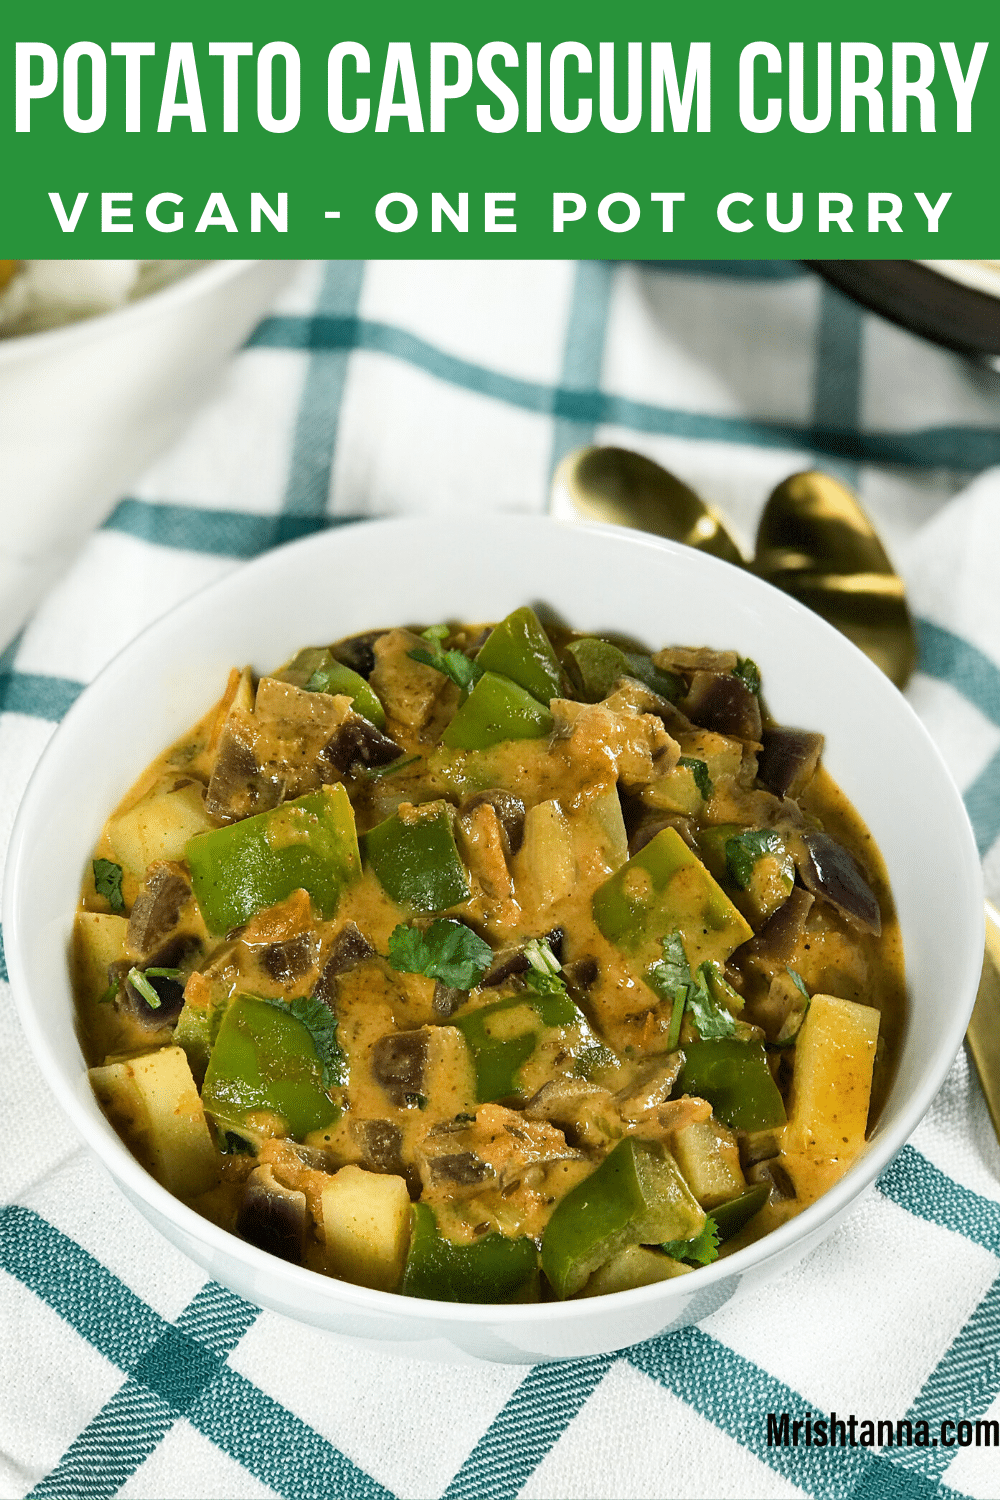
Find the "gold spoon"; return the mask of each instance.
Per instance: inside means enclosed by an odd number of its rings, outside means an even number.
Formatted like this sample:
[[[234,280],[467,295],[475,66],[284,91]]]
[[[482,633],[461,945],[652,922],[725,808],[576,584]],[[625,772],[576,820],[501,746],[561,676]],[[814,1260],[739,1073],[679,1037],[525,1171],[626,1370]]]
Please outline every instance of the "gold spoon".
[[[986,905],[986,942],[984,964],[976,1002],[966,1035],[970,1052],[977,1070],[997,1137],[1000,1141],[1000,912],[987,900]]]
[[[917,663],[916,635],[905,597],[905,589],[870,521],[850,489],[831,476],[814,470],[790,476],[773,490],[759,522],[753,571],[809,607],[847,636],[900,688],[904,687]]]
[[[591,520],[639,529],[704,551],[731,563],[743,565],[743,558],[718,515],[685,484],[649,458],[624,448],[599,446],[582,448],[568,454],[559,465],[553,480],[554,487],[565,486],[578,513]]]
[[[760,519],[753,572],[801,601],[853,640],[899,687],[904,687],[916,662],[916,640],[903,585],[862,507],[848,488],[827,474],[812,471],[791,476],[775,488]],[[674,475],[643,455],[615,447],[587,447],[568,454],[555,472],[554,487],[566,489],[577,512],[590,519],[633,527],[692,546],[738,566],[745,562],[719,515]]]

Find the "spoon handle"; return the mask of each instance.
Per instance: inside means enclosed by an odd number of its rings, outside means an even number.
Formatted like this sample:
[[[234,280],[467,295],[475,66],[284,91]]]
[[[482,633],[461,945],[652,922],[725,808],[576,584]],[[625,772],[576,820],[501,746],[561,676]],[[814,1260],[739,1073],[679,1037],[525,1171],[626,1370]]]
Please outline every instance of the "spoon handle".
[[[997,1137],[1000,1142],[1000,912],[988,901],[986,907],[986,941],[983,970],[976,1002],[967,1032],[967,1041],[983,1090]]]

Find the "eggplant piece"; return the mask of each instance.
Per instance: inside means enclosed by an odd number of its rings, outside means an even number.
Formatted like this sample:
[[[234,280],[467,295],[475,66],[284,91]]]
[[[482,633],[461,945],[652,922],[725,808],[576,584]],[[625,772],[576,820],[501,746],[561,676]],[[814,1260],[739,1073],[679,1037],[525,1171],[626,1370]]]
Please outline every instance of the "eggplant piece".
[[[460,804],[458,811],[460,817],[481,805],[488,804],[493,808],[506,838],[509,853],[516,856],[522,845],[526,812],[523,800],[511,792],[499,788],[482,791],[467,798]]]
[[[768,791],[779,797],[797,798],[815,773],[824,745],[824,736],[818,733],[780,726],[763,730],[761,737],[762,749],[758,754],[757,779]]]
[[[499,955],[499,961],[480,981],[480,988],[499,986],[514,977],[525,973],[530,967],[529,961],[520,948],[518,950]]]
[[[128,971],[132,966],[126,961],[109,965],[109,983],[118,982],[119,987],[114,1002],[116,1010],[121,1014],[126,1015],[147,1031],[156,1032],[176,1024],[184,1004],[184,983],[175,979],[162,976],[144,976],[161,1001],[159,1007],[152,1007],[146,999],[127,979]]]
[[[635,1121],[647,1111],[667,1102],[684,1065],[684,1054],[679,1050],[660,1058],[654,1059],[645,1066],[634,1080],[614,1095],[615,1102],[623,1120]]]
[[[340,774],[346,774],[354,770],[388,765],[400,758],[403,752],[401,747],[367,720],[356,714],[346,719],[322,750],[321,757]]]
[[[386,632],[382,631],[370,631],[346,639],[329,648],[334,658],[367,680],[375,666],[374,643]]]
[[[563,971],[568,984],[576,990],[586,991],[592,988],[599,975],[599,966],[597,960],[591,955],[585,955],[575,961],[566,965]]]
[[[803,835],[801,841],[802,852],[796,857],[799,873],[807,889],[833,906],[848,923],[858,929],[879,936],[881,932],[881,916],[878,902],[857,862],[847,849],[825,833],[811,832]]]
[[[314,964],[319,941],[313,932],[304,932],[291,939],[270,944],[259,953],[261,963],[271,978],[282,984],[288,985],[308,972]]]
[[[336,981],[337,977],[373,957],[376,951],[354,922],[348,921],[338,934],[312,994],[332,1009],[336,1008],[337,990]]]
[[[700,856],[696,836],[695,823],[683,813],[649,820],[638,825],[630,836],[628,844],[628,853],[631,858],[655,838],[660,832],[669,827],[674,828],[691,850]]]
[[[258,764],[253,752],[230,728],[222,734],[218,753],[205,798],[205,808],[210,815],[231,821],[242,819],[274,808],[281,802],[286,784],[285,777],[266,774]]]
[[[177,864],[161,862],[152,866],[147,873],[133,906],[128,925],[126,943],[129,950],[145,961],[158,950],[177,925],[183,908],[192,895],[191,885]]]
[[[425,1030],[391,1032],[378,1040],[372,1049],[371,1068],[374,1078],[395,1106],[405,1107],[421,1100],[427,1057],[427,1035]]]
[[[259,1248],[294,1264],[302,1264],[309,1217],[304,1193],[286,1188],[276,1180],[270,1165],[254,1168],[248,1179],[235,1222],[236,1233]]]
[[[443,1020],[448,1019],[454,1012],[468,997],[468,992],[445,984],[441,980],[436,980],[432,1001],[432,1009],[435,1015]]]
[[[762,1183],[768,1185],[770,1202],[778,1202],[797,1199],[797,1192],[794,1184],[785,1167],[776,1159],[766,1159],[754,1164],[746,1174],[747,1183],[753,1185]]]
[[[387,1119],[371,1119],[352,1121],[352,1132],[363,1154],[362,1164],[369,1170],[390,1175],[405,1175],[402,1153],[402,1132],[400,1127]]]
[[[772,914],[758,934],[740,951],[746,953],[747,957],[762,961],[766,965],[779,965],[788,963],[792,959],[804,931],[807,918],[814,903],[814,896],[801,887],[795,886],[792,890],[787,900]]]
[[[459,1187],[475,1187],[495,1177],[495,1170],[490,1164],[483,1161],[473,1151],[430,1157],[428,1163],[432,1184],[436,1186],[443,1183]]]
[[[762,726],[759,700],[746,686],[742,679],[730,673],[698,671],[694,675],[687,697],[680,702],[680,709],[697,725],[716,733],[748,741],[760,742]]]

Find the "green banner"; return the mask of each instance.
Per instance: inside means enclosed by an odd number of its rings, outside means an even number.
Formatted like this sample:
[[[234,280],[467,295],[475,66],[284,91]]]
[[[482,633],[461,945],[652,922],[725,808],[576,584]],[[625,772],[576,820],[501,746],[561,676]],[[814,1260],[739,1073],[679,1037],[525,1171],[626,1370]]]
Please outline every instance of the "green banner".
[[[642,1],[469,5],[448,0],[422,7],[386,0],[377,7],[248,1],[238,7],[185,0],[147,12],[116,0],[52,1],[43,7],[13,9],[0,68],[0,112],[4,133],[4,253],[12,257],[215,257],[1000,258],[1000,209],[992,183],[1000,126],[1000,11],[994,0],[865,4],[849,0],[834,8],[718,2],[704,7]]]

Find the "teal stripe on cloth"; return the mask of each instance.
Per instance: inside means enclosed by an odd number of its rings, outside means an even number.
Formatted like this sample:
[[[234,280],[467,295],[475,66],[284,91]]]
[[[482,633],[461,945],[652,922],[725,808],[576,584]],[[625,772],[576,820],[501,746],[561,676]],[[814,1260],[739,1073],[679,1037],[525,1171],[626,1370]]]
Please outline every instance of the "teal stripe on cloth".
[[[293,434],[288,474],[282,510],[297,516],[323,517],[328,505],[332,465],[338,433],[340,412],[348,371],[349,349],[311,348]],[[351,317],[357,312],[364,276],[364,263],[359,261],[333,261],[325,267],[316,309],[318,315]]]
[[[9,974],[7,969],[3,939],[2,927],[0,927],[0,980],[9,981]]]
[[[922,1387],[906,1416],[912,1422],[926,1420],[932,1432],[940,1432],[943,1421],[976,1421],[984,1416],[1000,1392],[1000,1279],[999,1275],[988,1292]],[[949,1448],[941,1441],[937,1447],[900,1450],[898,1460],[900,1464],[928,1475],[941,1475],[954,1458],[958,1449],[953,1427],[948,1431],[953,1445]]]
[[[0,673],[0,712],[14,713],[54,722],[61,720],[83,690],[84,684],[59,677],[9,671]]]
[[[767,1438],[767,1413],[788,1413],[791,1419],[830,1418],[830,1412],[815,1410],[795,1391],[699,1329],[690,1327],[627,1351],[626,1358],[635,1367],[666,1388],[777,1473],[817,1500],[927,1500],[945,1500],[954,1493],[923,1475],[901,1467],[896,1459],[906,1449],[876,1449],[857,1446],[768,1447]]]
[[[284,513],[264,515],[243,511],[207,509],[201,507],[124,498],[104,523],[104,529],[122,533],[155,545],[221,556],[250,559],[281,544],[354,519]]]
[[[106,1269],[100,1262],[30,1209],[13,1203],[0,1208],[0,1268],[21,1281],[112,1363],[123,1369],[132,1369],[162,1335],[168,1323]]]
[[[563,388],[585,390],[600,386],[614,266],[609,262],[581,261],[576,264],[573,290],[565,338],[561,376]],[[593,443],[595,431],[593,423],[559,416],[555,421],[549,475],[571,449]]]
[[[945,681],[974,705],[994,724],[1000,727],[1000,669],[989,657],[965,640],[944,628],[924,619],[915,620],[917,633],[920,670],[936,679]],[[991,759],[964,793],[964,799],[975,834],[980,855],[986,854],[1000,835],[1000,750]]]
[[[920,670],[935,678],[946,681],[976,706],[992,722],[1000,728],[1000,668],[980,650],[961,637],[927,619],[917,619],[915,623],[918,641]]]
[[[203,1287],[173,1325],[159,1316],[90,1254],[30,1209],[10,1204],[0,1210],[0,1268],[19,1279],[110,1361],[130,1373],[124,1384],[73,1443],[57,1467],[36,1486],[35,1496],[108,1500],[159,1443],[180,1416],[286,1500],[394,1500],[386,1490],[313,1429],[226,1364],[224,1359],[258,1316],[258,1309],[213,1283]]]
[[[959,1184],[941,1171],[911,1145],[905,1145],[877,1182],[878,1190],[909,1213],[962,1235],[1000,1257],[1000,1205]]]
[[[530,1476],[592,1394],[618,1356],[608,1356],[539,1365],[522,1381],[451,1481],[441,1500],[479,1500],[480,1496],[495,1500],[513,1500]]]
[[[525,410],[593,424],[607,423],[652,433],[758,447],[803,449],[874,463],[920,467],[944,467],[963,472],[976,472],[1000,461],[1000,428],[944,426],[907,432],[860,432],[830,427],[708,415],[657,406],[594,390],[572,390],[520,379],[450,354],[411,333],[383,323],[354,317],[310,317],[274,316],[262,320],[248,345],[293,351],[320,349],[361,349],[397,358],[448,383]]]

